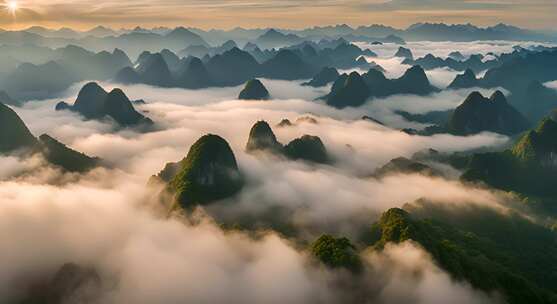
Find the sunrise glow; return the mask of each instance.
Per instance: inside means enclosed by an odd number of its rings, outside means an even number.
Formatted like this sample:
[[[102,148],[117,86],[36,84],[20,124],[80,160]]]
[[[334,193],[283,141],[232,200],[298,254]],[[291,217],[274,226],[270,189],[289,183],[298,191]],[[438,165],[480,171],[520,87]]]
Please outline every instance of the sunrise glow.
[[[18,4],[17,1],[8,1],[6,5],[7,8],[10,13],[15,14],[18,8]]]

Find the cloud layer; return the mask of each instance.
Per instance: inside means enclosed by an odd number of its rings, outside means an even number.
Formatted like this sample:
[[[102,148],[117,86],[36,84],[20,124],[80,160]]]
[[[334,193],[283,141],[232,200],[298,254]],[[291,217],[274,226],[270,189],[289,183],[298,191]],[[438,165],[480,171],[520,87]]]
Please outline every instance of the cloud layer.
[[[73,112],[52,110],[59,99],[34,101],[15,109],[35,135],[48,133],[74,149],[102,158],[112,165],[110,169],[99,169],[82,176],[68,175],[44,166],[40,159],[23,160],[12,157],[0,157],[0,165],[5,169],[0,177],[0,236],[4,250],[0,251],[0,301],[17,299],[33,279],[51,276],[63,263],[72,262],[94,267],[104,282],[98,296],[100,303],[166,303],[173,302],[282,303],[324,303],[357,302],[369,298],[375,303],[447,303],[484,303],[494,300],[461,282],[455,282],[433,262],[429,255],[413,242],[390,246],[383,252],[365,251],[362,255],[367,272],[358,278],[345,272],[327,270],[308,257],[307,244],[324,232],[356,239],[384,210],[423,198],[452,206],[478,205],[505,212],[507,198],[489,190],[470,187],[453,178],[434,178],[417,175],[394,175],[379,179],[371,177],[373,171],[393,158],[404,156],[429,148],[449,152],[499,146],[508,142],[506,137],[487,133],[466,137],[440,135],[429,137],[411,136],[395,129],[408,123],[391,113],[398,108],[417,113],[454,108],[469,91],[447,91],[427,97],[397,96],[371,101],[363,107],[338,110],[313,100],[329,90],[303,87],[299,83],[262,79],[274,99],[267,101],[244,101],[235,99],[241,87],[201,90],[165,89],[139,85],[121,87],[131,99],[144,99],[148,104],[136,106],[159,125],[159,131],[142,133],[127,129],[117,131],[110,122],[85,121]],[[186,217],[169,218],[155,197],[156,191],[146,186],[147,180],[167,163],[181,160],[195,141],[206,132],[218,134],[229,140],[248,183],[239,195]],[[244,153],[250,127],[262,118],[271,124],[279,140],[284,143],[304,134],[320,135],[335,161],[333,165],[312,165],[268,156],[258,157]],[[273,127],[284,118],[294,121],[309,114],[319,123],[301,122],[289,128]],[[247,223],[255,229],[250,233],[222,230],[219,224]],[[365,115],[376,115],[396,128],[391,128],[361,119]],[[63,99],[73,103],[81,84],[77,84],[65,93]],[[394,61],[388,72],[393,75],[404,69]],[[33,175],[19,175],[30,168]],[[106,90],[115,84],[101,83]]]

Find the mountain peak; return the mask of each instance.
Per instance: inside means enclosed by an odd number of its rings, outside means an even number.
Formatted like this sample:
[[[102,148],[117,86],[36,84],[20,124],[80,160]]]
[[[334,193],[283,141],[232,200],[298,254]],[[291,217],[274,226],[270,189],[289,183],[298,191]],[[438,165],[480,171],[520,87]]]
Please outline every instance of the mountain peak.
[[[463,103],[464,104],[472,103],[483,102],[485,98],[479,91],[472,91],[467,97]]]
[[[479,82],[473,70],[467,68],[463,74],[458,74],[455,78],[448,87],[448,88],[453,89],[459,89],[470,88],[479,86]]]
[[[489,99],[483,96],[480,92],[474,91],[468,95],[464,102],[455,109],[448,123],[449,131],[454,134],[461,135],[470,135],[485,131],[493,132],[508,135],[516,134],[525,130],[529,124],[522,114],[506,102],[506,99],[502,92],[496,91]]]
[[[80,91],[74,105],[70,106],[64,102],[57,104],[56,110],[71,110],[79,113],[88,119],[101,119],[107,116],[115,120],[119,125],[126,126],[142,124],[151,125],[152,121],[136,111],[131,102],[123,91],[117,87],[108,93],[95,82],[89,82]]]
[[[354,71],[348,75],[342,74],[336,81],[327,99],[327,104],[338,108],[342,108],[350,106],[360,106],[365,103],[370,93],[370,91],[363,78],[360,74]]]
[[[555,163],[555,156],[557,152],[557,122],[550,117],[546,117],[540,122],[536,129],[530,131],[519,140],[511,150],[513,154],[518,158],[525,161],[536,162],[543,165],[543,164],[548,163],[554,165]]]
[[[403,78],[412,79],[421,83],[425,82],[429,83],[429,81],[426,74],[424,70],[421,66],[417,65],[414,65],[406,71],[402,77]]]
[[[96,116],[99,110],[102,106],[99,102],[99,100],[104,100],[108,93],[101,87],[95,82],[90,82],[85,85],[82,88],[79,92],[76,100],[73,106],[75,110],[79,112],[86,117],[89,118]]]
[[[303,160],[318,163],[328,163],[330,160],[326,149],[323,143],[319,137],[315,136],[307,135],[303,135],[302,137],[295,139],[286,145],[284,149],[285,155],[290,158],[296,160]]]
[[[282,151],[282,145],[278,141],[276,137],[269,124],[265,121],[259,121],[251,128],[250,132],[248,142],[246,146],[246,152],[263,151],[267,151],[275,153]]]
[[[264,100],[269,99],[270,95],[268,91],[259,79],[251,79],[246,83],[244,88],[239,95],[239,99],[248,100]]]
[[[395,81],[397,85],[406,88],[410,92],[415,94],[424,95],[428,94],[437,90],[437,89],[432,86],[431,85],[427,76],[423,68],[418,65],[414,65],[405,72],[402,77],[401,77]]]
[[[175,199],[182,207],[187,208],[195,204],[206,204],[232,196],[242,188],[243,183],[234,154],[227,141],[218,135],[208,134],[198,139],[191,147],[186,157],[181,163],[180,169],[168,185],[168,190],[175,195]]]
[[[414,58],[411,50],[403,47],[401,45],[398,50],[394,56],[397,57],[405,58],[406,59],[413,60]]]
[[[497,90],[491,95],[490,99],[492,102],[499,103],[507,103],[507,100],[504,94],[499,90]]]

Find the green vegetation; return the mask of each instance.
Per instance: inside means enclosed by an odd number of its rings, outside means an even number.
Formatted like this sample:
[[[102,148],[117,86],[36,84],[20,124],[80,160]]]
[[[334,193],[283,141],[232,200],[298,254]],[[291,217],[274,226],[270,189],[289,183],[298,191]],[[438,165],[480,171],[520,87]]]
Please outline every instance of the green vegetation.
[[[175,194],[176,201],[183,207],[188,207],[195,204],[206,204],[232,196],[242,188],[243,183],[234,154],[226,140],[216,135],[209,134],[202,137],[191,147],[185,159],[181,161],[180,168],[167,187],[170,192]]]
[[[514,191],[522,194],[543,197],[556,197],[557,189],[554,185],[557,175],[556,161],[557,145],[557,122],[549,118],[545,118],[535,130],[530,131],[519,140],[511,149],[501,152],[476,154],[472,157],[462,178],[468,181],[481,181],[491,186],[508,191]]]
[[[437,263],[457,280],[467,280],[474,287],[488,292],[499,291],[506,297],[509,303],[555,303],[557,296],[554,289],[557,284],[557,238],[554,232],[515,215],[502,215],[490,210],[469,210],[454,216],[445,211],[427,212],[425,216],[436,214],[435,219],[415,217],[401,209],[389,209],[372,228],[372,245],[379,250],[389,242],[398,243],[410,240],[417,242],[429,252]],[[439,221],[441,217],[445,222]]]
[[[554,162],[556,156],[554,155],[557,151],[557,123],[551,118],[544,118],[536,129],[529,132],[513,147],[512,152],[518,159],[529,162],[548,163],[550,164]]]
[[[362,263],[356,251],[355,245],[354,247],[347,238],[336,238],[330,235],[321,235],[311,246],[311,254],[328,267],[335,268],[344,268],[354,272],[359,272],[362,268]]]

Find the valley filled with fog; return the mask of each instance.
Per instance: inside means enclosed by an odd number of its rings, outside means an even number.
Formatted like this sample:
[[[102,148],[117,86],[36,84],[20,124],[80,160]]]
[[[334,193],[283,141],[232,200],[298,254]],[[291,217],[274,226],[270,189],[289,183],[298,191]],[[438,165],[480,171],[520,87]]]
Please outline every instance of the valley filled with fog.
[[[209,44],[176,45],[179,38],[154,31],[133,41],[121,36],[146,34],[138,30],[113,36],[80,38],[42,36],[43,45],[18,45],[12,36],[0,32],[0,92],[0,128],[0,302],[9,303],[425,303],[556,303],[557,212],[554,189],[556,141],[553,109],[557,108],[557,49],[551,41],[504,40],[440,41],[368,37],[366,42],[353,36],[351,42],[337,35],[291,37],[270,31],[257,39],[245,38],[240,46]],[[331,65],[335,71],[322,85],[314,85]],[[208,32],[195,37],[216,40]],[[124,50],[102,51],[117,45]],[[532,184],[515,176],[538,180]],[[8,57],[18,59],[13,67]],[[152,41],[164,41],[160,48]]]

